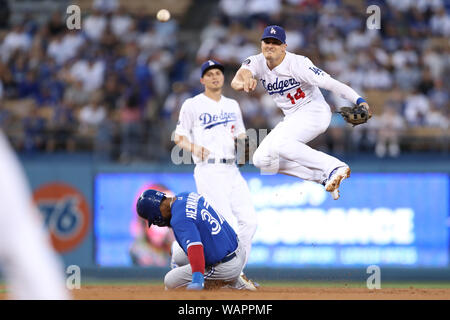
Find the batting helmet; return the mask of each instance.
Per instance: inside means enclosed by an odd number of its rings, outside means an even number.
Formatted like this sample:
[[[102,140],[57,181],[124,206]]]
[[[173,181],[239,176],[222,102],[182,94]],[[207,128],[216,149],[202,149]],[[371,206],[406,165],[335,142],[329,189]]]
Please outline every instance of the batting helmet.
[[[160,226],[166,226],[169,224],[163,218],[160,209],[160,205],[163,200],[166,196],[165,193],[156,190],[150,189],[143,192],[139,198],[136,205],[136,210],[139,216],[144,219],[148,220],[149,228],[153,224]]]

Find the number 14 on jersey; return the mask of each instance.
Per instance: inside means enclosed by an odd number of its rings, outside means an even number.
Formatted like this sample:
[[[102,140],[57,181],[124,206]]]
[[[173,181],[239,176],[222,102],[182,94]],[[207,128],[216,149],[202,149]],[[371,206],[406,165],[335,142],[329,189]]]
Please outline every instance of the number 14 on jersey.
[[[297,90],[293,97],[290,93],[287,96],[287,98],[289,98],[292,104],[295,104],[297,99],[298,100],[304,98],[305,98],[305,93],[299,88],[297,88]]]

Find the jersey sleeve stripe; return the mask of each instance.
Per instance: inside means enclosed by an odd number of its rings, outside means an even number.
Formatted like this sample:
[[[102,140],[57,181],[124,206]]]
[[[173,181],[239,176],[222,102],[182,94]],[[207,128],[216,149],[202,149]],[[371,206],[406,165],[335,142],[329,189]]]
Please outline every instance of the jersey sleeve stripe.
[[[202,242],[191,242],[193,243],[189,243],[187,246],[187,248],[188,248],[193,245],[202,245],[203,246]]]

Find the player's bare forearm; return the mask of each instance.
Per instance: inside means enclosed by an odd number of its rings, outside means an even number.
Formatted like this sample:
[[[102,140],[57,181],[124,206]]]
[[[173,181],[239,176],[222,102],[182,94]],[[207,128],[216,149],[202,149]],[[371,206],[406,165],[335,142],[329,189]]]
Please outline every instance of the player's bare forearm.
[[[175,134],[174,141],[176,145],[185,150],[191,152],[192,150],[192,145],[187,138],[188,137],[177,135],[179,134]]]
[[[190,142],[188,138],[184,136],[175,134],[174,142],[181,148],[186,151],[190,152],[199,158],[203,160],[207,158],[209,154],[209,150],[203,147]]]

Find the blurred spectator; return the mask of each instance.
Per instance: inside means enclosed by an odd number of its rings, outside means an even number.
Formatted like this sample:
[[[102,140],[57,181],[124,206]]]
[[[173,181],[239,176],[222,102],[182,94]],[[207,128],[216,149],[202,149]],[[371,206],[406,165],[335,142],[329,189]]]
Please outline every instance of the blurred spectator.
[[[375,64],[375,65],[368,70],[365,75],[363,82],[364,88],[369,89],[389,90],[392,86],[393,80],[391,76],[387,70]]]
[[[425,119],[425,125],[429,127],[439,128],[442,129],[445,133],[449,128],[449,121],[448,114],[446,114],[441,110],[432,104],[430,104],[430,108],[426,114]]]
[[[404,119],[403,118],[397,109],[395,105],[386,104],[383,108],[383,112],[380,116],[377,122],[378,122],[377,140],[375,150],[375,154],[379,157],[383,158],[386,154],[392,157],[397,157],[400,153],[400,147],[399,142],[402,131],[405,127]]]
[[[203,42],[207,40],[214,39],[224,38],[228,32],[228,30],[222,23],[219,17],[215,16],[217,17],[213,17],[202,31],[200,37],[201,41]]]
[[[123,36],[129,31],[131,27],[134,22],[123,6],[119,6],[117,10],[114,12],[110,21],[110,25],[112,30],[115,36],[119,38]]]
[[[430,100],[436,108],[443,111],[447,110],[447,113],[450,109],[449,96],[449,92],[448,87],[446,88],[444,87],[444,83],[442,79],[436,79],[433,84],[434,84],[430,91],[429,90],[428,95]]]
[[[112,73],[106,76],[105,84],[103,92],[103,96],[105,105],[108,111],[114,111],[118,109],[118,107],[117,103],[120,97],[120,91],[118,80],[116,75]]]
[[[87,92],[91,92],[96,90],[100,88],[103,84],[104,79],[105,65],[103,61],[95,59],[91,54],[86,60],[80,60],[75,63],[72,67],[70,71],[72,76],[83,83],[83,90]]]
[[[49,134],[47,142],[47,151],[51,151],[62,150],[67,152],[71,152],[75,151],[76,147],[74,136],[77,124],[76,117],[73,108],[73,102],[65,100],[61,103],[57,104],[53,109],[51,121],[48,127],[49,129]]]
[[[91,15],[83,19],[83,24],[82,29],[84,33],[85,33],[89,40],[96,42],[100,40],[107,26],[108,21],[105,16],[100,13],[103,12],[98,9],[94,9]]]
[[[409,125],[414,126],[420,126],[425,124],[425,118],[427,113],[430,109],[430,104],[428,98],[416,88],[413,92],[406,97],[404,114],[407,121]]]
[[[142,129],[141,114],[139,102],[139,97],[137,94],[133,94],[126,99],[126,100],[119,110],[119,120],[120,130],[121,146],[120,161],[125,163],[134,160],[139,159],[140,155],[140,150],[142,143]]]
[[[73,102],[75,106],[80,107],[88,103],[89,97],[89,93],[84,90],[82,81],[78,80],[74,80],[74,81],[70,83],[70,85],[66,88],[63,99],[66,101],[71,101]]]
[[[281,12],[281,0],[248,0],[246,4],[246,8],[245,12],[249,14],[249,21],[252,22],[256,20],[260,20],[265,21],[268,25],[270,22],[270,17],[277,15]],[[254,24],[249,24],[252,25]]]
[[[58,11],[54,11],[51,15],[51,16],[48,23],[48,27],[49,35],[52,37],[63,34],[67,28],[62,16],[60,12]]]
[[[160,49],[153,52],[153,54],[149,57],[148,62],[148,67],[154,79],[153,84],[155,92],[160,99],[165,96],[169,90],[169,80],[168,73],[174,62],[174,58],[171,52],[163,49]]]
[[[94,135],[100,125],[104,120],[106,116],[106,110],[102,103],[101,91],[93,93],[89,104],[84,106],[80,110],[79,115],[79,119],[80,127],[79,129],[82,134],[89,135]]]
[[[161,117],[168,120],[175,121],[178,119],[178,113],[180,108],[184,101],[192,96],[188,90],[187,86],[181,82],[175,82],[172,86],[171,93],[167,97],[164,103],[161,113]]]
[[[339,56],[345,51],[343,50],[344,46],[342,39],[338,38],[335,32],[331,31],[326,34],[324,38],[319,39],[319,46],[320,52],[324,55],[330,55],[332,54],[336,56]]]
[[[408,64],[410,65],[414,65],[418,63],[418,56],[414,49],[414,48],[413,44],[409,41],[405,41],[402,46],[400,50],[396,51],[392,56],[392,61],[393,65],[397,70],[402,68],[406,65]]]
[[[446,12],[445,7],[443,7],[443,6],[436,11],[433,15],[430,20],[430,26],[433,33],[437,35],[446,37],[450,37],[450,15]]]
[[[247,8],[246,5],[247,0],[220,0],[219,7],[221,9],[225,16],[233,20],[237,20],[241,17],[244,16]]]
[[[113,12],[114,11],[118,9],[119,5],[119,0],[94,0],[93,3],[93,8],[100,11],[107,13]]]
[[[395,83],[401,90],[410,91],[417,87],[421,79],[421,73],[418,67],[408,62],[404,67],[396,69],[394,75]]]
[[[7,62],[11,56],[16,50],[27,51],[30,47],[32,42],[31,38],[25,31],[23,23],[16,23],[13,27],[11,31],[7,33],[3,41],[1,48],[1,55],[3,62]]]
[[[442,78],[443,73],[445,69],[445,56],[442,51],[442,49],[438,47],[436,48],[428,47],[425,51],[422,59],[423,59],[424,66],[429,69],[434,79],[438,78]]]
[[[35,104],[31,104],[31,109],[23,119],[24,136],[23,147],[24,151],[29,152],[38,151],[42,151],[45,149],[46,133],[46,119],[40,115],[39,110]]]
[[[17,82],[18,90],[18,97],[21,98],[28,98],[30,97],[36,99],[34,100],[39,100],[40,90],[39,84],[37,78],[37,74],[35,70],[29,70],[25,75],[25,77]]]

